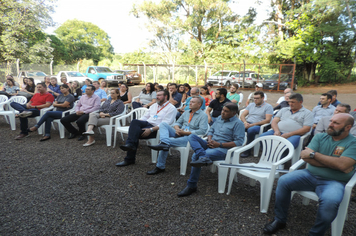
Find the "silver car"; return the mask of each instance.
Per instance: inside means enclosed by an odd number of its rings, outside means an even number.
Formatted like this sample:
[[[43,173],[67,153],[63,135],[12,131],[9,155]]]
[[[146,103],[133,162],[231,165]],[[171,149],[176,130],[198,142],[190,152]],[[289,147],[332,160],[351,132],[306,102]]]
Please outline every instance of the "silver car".
[[[76,71],[60,71],[56,76],[59,83],[60,85],[61,78],[66,77],[69,84],[69,82],[78,81],[80,84],[80,86],[83,86],[86,79],[93,81],[93,80],[81,73]]]

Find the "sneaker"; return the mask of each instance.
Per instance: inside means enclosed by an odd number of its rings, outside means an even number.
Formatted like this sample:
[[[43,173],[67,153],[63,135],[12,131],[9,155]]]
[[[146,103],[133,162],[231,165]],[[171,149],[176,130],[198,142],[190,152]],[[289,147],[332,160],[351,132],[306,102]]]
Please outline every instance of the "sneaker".
[[[23,133],[19,134],[16,138],[15,136],[15,140],[20,140],[29,136],[29,134],[21,134]]]
[[[20,118],[24,118],[32,115],[32,111],[24,111],[18,115]]]
[[[199,167],[211,165],[213,163],[212,160],[206,157],[202,157],[204,158],[199,158],[198,160],[190,162],[190,165],[194,167]]]

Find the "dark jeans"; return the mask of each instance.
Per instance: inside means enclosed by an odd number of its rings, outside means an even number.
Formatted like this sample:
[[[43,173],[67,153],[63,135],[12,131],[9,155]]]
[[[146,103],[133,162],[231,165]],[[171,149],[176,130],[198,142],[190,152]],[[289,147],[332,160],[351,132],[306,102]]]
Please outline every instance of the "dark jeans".
[[[132,102],[132,108],[134,109],[139,108],[144,106],[140,103],[138,102]]]
[[[60,120],[63,125],[70,133],[75,134],[79,134],[81,135],[86,131],[85,126],[86,122],[88,122],[89,118],[89,114],[78,115],[75,113],[62,118]],[[77,125],[78,125],[79,131],[70,123],[76,121]]]
[[[155,138],[157,133],[156,131],[152,133],[148,136],[144,138],[141,137],[141,135],[144,131],[143,128],[150,128],[154,126],[152,125],[146,121],[143,121],[134,119],[131,123],[129,128],[128,137],[126,144],[133,146],[137,149],[139,143],[139,139],[146,139]],[[128,151],[125,160],[129,162],[135,162],[136,151]]]
[[[58,119],[62,118],[62,112],[64,111],[48,111],[41,117],[40,121],[36,124],[37,129],[38,128],[45,122],[46,122],[45,127],[45,136],[50,136],[51,126],[52,123],[54,119]]]
[[[22,105],[18,103],[14,102],[13,102],[9,104],[11,105],[10,106],[21,113],[24,111],[31,111],[32,113],[32,115],[28,117],[24,118],[19,118],[20,120],[20,124],[21,134],[23,134],[27,135],[28,133],[27,128],[28,130],[28,119],[26,118],[38,116],[40,115],[40,110],[39,110],[35,108],[28,109],[27,110],[26,105]]]

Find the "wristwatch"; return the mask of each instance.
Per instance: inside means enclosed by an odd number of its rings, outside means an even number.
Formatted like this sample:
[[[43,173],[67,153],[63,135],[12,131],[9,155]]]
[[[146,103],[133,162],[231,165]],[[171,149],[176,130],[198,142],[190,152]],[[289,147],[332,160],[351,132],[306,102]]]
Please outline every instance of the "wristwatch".
[[[151,133],[154,132],[153,129],[154,128],[150,128]]]
[[[221,142],[219,146],[221,148],[223,148],[223,146]]]
[[[314,159],[315,155],[315,152],[310,152],[309,157],[311,158],[309,159]]]

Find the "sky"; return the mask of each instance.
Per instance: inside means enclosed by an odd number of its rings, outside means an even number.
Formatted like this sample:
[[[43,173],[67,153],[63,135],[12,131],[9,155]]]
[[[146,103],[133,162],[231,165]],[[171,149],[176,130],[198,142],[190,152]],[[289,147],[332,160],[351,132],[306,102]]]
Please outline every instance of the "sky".
[[[147,43],[152,36],[146,28],[146,21],[140,18],[136,18],[130,14],[133,4],[142,2],[144,0],[137,0],[135,1],[127,0],[58,0],[56,4],[55,13],[51,16],[57,26],[46,29],[46,33],[53,33],[54,30],[67,20],[76,19],[83,21],[90,22],[96,25],[107,33],[111,39],[111,43],[114,48],[115,53],[123,53],[132,52],[142,48],[147,48]],[[253,0],[248,1],[244,0],[234,0],[231,4],[232,10],[242,16],[246,14],[249,7],[255,5]],[[269,8],[270,0],[264,0],[261,6],[257,7],[258,15],[257,23],[261,23],[267,16],[267,9]],[[152,0],[156,2],[160,0]]]

